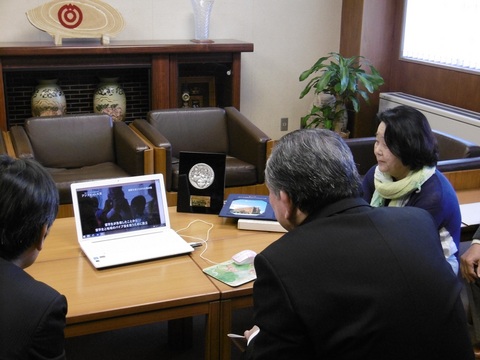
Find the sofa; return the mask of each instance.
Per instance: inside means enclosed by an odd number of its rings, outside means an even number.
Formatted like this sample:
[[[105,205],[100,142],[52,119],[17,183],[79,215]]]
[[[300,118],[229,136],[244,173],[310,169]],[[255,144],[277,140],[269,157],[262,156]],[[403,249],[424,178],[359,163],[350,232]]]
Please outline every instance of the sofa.
[[[443,172],[450,172],[454,171],[475,169],[480,168],[480,146],[471,142],[449,134],[435,130],[433,130],[439,147],[439,160],[436,168]],[[365,175],[368,170],[377,163],[373,150],[374,149],[375,137],[366,137],[362,138],[353,138],[345,140],[351,150],[361,176]]]
[[[124,122],[113,122],[110,116],[101,114],[61,115],[60,116],[34,117],[26,120],[24,126],[11,126],[10,135],[15,155],[20,158],[34,159],[44,166],[52,176],[58,188],[60,197],[60,204],[72,204],[70,184],[74,182],[99,179],[133,176],[153,172],[153,150],[143,141]]]
[[[137,119],[130,125],[155,148],[155,172],[164,174],[167,191],[178,191],[179,154],[182,151],[226,153],[225,188],[242,187],[264,183],[264,173],[267,156],[267,143],[271,141],[269,137],[258,128],[234,107],[219,108],[209,107],[205,108],[190,108],[155,110],[148,113],[146,119]]]

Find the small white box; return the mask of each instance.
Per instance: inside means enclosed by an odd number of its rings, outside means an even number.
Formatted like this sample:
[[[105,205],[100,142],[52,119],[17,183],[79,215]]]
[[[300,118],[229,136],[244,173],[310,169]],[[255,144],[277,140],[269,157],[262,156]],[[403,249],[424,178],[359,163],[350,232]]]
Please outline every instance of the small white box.
[[[281,226],[278,221],[264,220],[241,219],[238,219],[237,229],[248,230],[262,231],[279,232],[287,232],[287,230]]]

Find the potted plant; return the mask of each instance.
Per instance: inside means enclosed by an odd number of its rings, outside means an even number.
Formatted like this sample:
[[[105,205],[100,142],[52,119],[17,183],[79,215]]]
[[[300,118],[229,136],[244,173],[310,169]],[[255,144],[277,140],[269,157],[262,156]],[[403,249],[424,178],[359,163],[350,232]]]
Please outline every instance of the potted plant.
[[[305,115],[301,120],[302,127],[307,128],[323,126],[325,128],[342,132],[346,130],[347,120],[347,107],[352,108],[354,112],[358,112],[360,108],[359,97],[363,98],[368,104],[369,94],[377,90],[384,82],[378,71],[362,56],[344,57],[338,53],[332,52],[328,56],[320,58],[310,69],[306,70],[300,75],[299,80],[303,81],[320,71],[319,75],[312,77],[300,95],[300,100],[312,90],[316,96],[309,114]],[[370,73],[366,72],[363,67],[370,68]]]

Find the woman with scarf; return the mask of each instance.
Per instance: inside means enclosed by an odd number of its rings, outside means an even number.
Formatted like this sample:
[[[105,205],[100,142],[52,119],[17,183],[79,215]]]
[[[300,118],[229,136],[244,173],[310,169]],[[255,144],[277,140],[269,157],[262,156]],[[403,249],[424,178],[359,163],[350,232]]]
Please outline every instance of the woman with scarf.
[[[378,163],[368,171],[363,181],[364,198],[373,206],[377,207],[384,206],[411,206],[423,208],[431,214],[437,225],[444,254],[446,259],[450,264],[454,272],[458,273],[458,261],[457,254],[460,240],[461,222],[460,210],[455,191],[447,179],[436,168],[438,157],[438,148],[436,139],[425,116],[417,110],[408,106],[400,106],[379,113],[374,152]]]

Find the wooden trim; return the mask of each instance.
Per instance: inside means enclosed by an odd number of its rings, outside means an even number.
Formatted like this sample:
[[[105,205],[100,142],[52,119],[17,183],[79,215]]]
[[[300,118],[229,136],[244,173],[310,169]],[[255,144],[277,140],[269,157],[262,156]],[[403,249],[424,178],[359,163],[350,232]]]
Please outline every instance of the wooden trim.
[[[152,148],[147,143],[148,149],[144,151],[144,173],[145,175],[150,174],[154,174],[154,152]]]
[[[249,296],[237,297],[230,299],[224,299],[221,301],[220,312],[221,310],[220,331],[221,334],[227,334],[232,332],[232,314],[234,310],[251,307],[253,306],[253,299],[251,295],[247,295]],[[229,359],[231,352],[231,340],[227,336],[223,335],[220,342],[220,349],[221,359]]]
[[[9,155],[12,157],[16,157],[16,156],[11,139],[10,132],[6,131],[2,131],[1,137],[2,135],[3,137],[6,148],[8,156]]]
[[[152,154],[153,159],[152,164],[153,162],[153,167],[152,172],[149,172],[149,174],[156,173],[161,173],[165,178],[166,174],[166,151],[164,148],[156,146],[152,143],[135,127],[132,122],[129,126],[136,135],[142,139],[153,151],[153,156]]]
[[[59,204],[59,209],[57,214],[57,218],[63,218],[74,217],[73,206],[72,204],[61,204],[60,206]]]
[[[480,189],[480,169],[474,169],[470,170],[464,170],[460,171],[448,172],[444,173],[445,176],[450,182],[456,191]]]
[[[156,55],[152,57],[151,80],[151,109],[162,109],[169,108],[170,102],[170,91],[171,85],[168,80],[171,76],[170,72],[169,55]]]
[[[137,136],[147,145],[148,149],[148,150],[144,151],[144,174],[154,174],[155,172],[155,150],[153,144],[144,136],[139,131],[135,126],[134,127],[132,122],[129,126],[129,127],[135,134]]]
[[[276,140],[268,140],[266,146],[266,158],[268,159],[271,155],[273,149],[276,143]]]
[[[236,109],[240,111],[240,99],[241,95],[240,93],[241,71],[241,53],[234,53],[233,55],[231,75],[232,77],[232,106],[236,108]]]
[[[6,104],[4,84],[3,71],[2,59],[0,57],[0,84],[3,86],[0,86],[0,131],[7,131],[7,118],[6,111],[7,107]]]
[[[216,52],[220,53],[239,52],[253,52],[253,44],[237,40],[223,39],[219,39],[210,44],[196,44],[188,40],[154,40],[148,41],[144,40],[120,41],[113,41],[107,46],[97,43],[87,43],[79,41],[73,41],[61,46],[56,46],[50,42],[4,42],[0,43],[0,57],[33,56],[65,56],[78,55],[82,56],[87,55],[120,55],[143,54],[197,53],[212,53]]]

